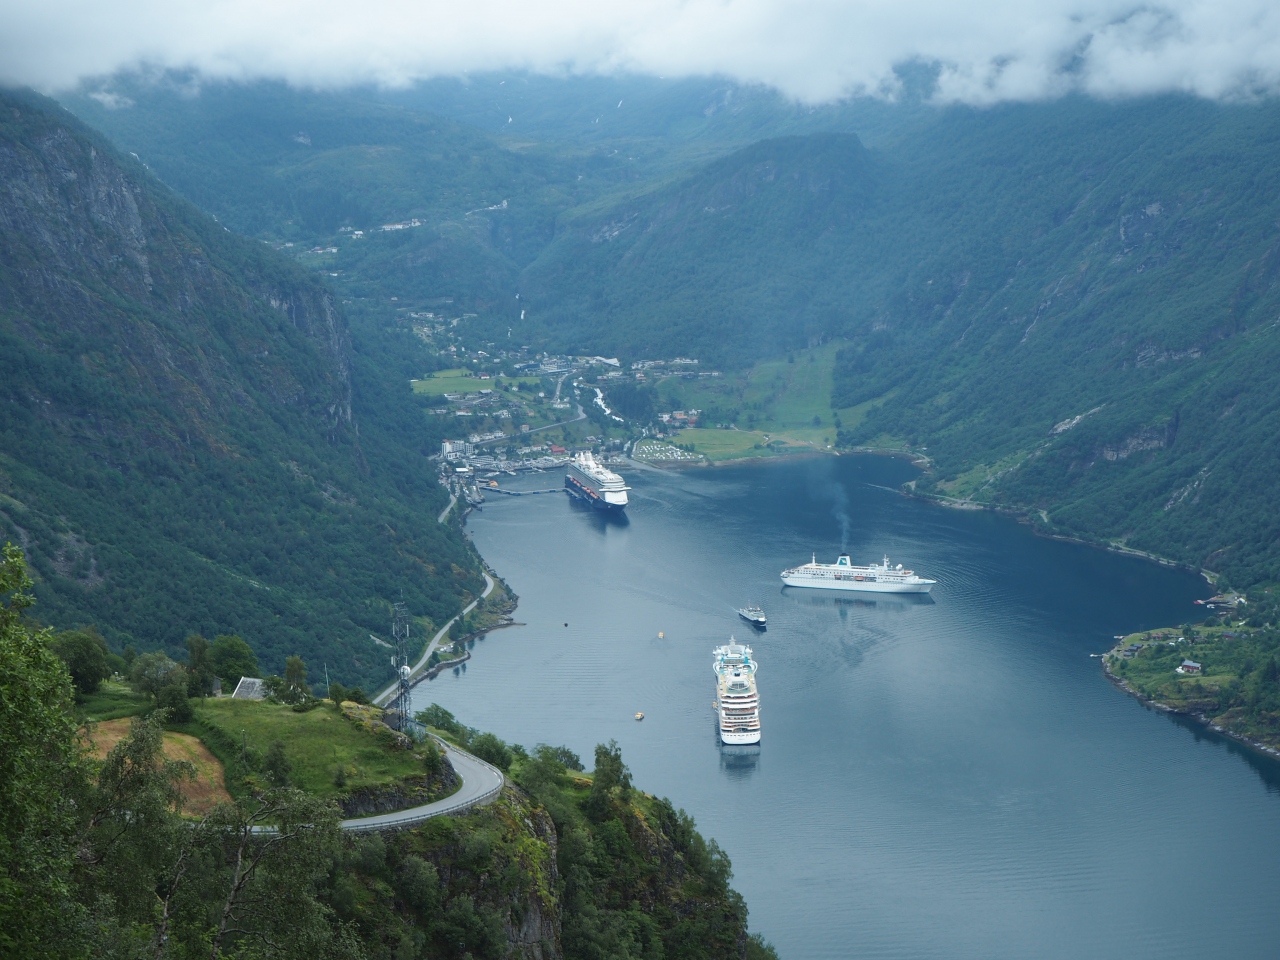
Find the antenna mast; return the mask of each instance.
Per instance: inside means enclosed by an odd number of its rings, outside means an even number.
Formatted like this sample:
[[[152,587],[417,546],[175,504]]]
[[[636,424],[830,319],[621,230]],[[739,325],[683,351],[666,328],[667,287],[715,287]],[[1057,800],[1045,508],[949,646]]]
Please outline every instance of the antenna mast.
[[[411,713],[410,655],[410,631],[411,623],[403,601],[393,604],[392,634],[394,646],[394,664],[397,675],[397,692],[391,707],[400,714],[399,729],[403,732],[409,725]]]

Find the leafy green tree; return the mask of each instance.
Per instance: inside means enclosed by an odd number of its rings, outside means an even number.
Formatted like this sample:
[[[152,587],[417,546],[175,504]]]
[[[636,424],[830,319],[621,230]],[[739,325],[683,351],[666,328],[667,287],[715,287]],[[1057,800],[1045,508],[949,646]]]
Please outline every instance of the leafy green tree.
[[[183,804],[182,783],[194,778],[194,768],[188,763],[169,759],[164,755],[162,721],[158,715],[132,720],[129,734],[110,750],[81,801],[82,816],[76,875],[80,902],[97,903],[96,911],[101,914],[105,909],[116,925],[127,929],[131,925],[150,926],[154,916],[156,886],[171,867],[187,828],[177,815]]]
[[[513,761],[513,753],[506,743],[494,735],[486,732],[480,734],[469,741],[468,748],[475,756],[505,771],[509,770]]]
[[[214,680],[218,676],[213,660],[209,641],[199,634],[192,634],[185,640],[188,653],[187,668],[189,676],[189,695],[195,697],[204,697],[212,693]]]
[[[368,705],[372,702],[369,696],[360,686],[356,686],[347,690],[347,699],[355,703],[363,705]]]
[[[179,672],[175,672],[170,681],[165,683],[157,693],[155,698],[157,707],[167,711],[169,719],[176,723],[189,723],[194,717],[194,711],[189,694],[190,685],[186,677]]]
[[[66,664],[77,692],[83,696],[97,691],[102,681],[110,677],[112,670],[108,662],[109,650],[104,640],[92,626],[84,629],[62,632],[52,638],[51,647]]]
[[[443,758],[442,753],[433,737],[427,735],[423,750],[423,765],[429,777],[433,778],[439,774],[443,767]]]
[[[263,772],[276,787],[284,787],[289,785],[289,778],[293,768],[287,758],[283,742],[276,740],[270,744],[264,756],[263,763]]]
[[[259,677],[258,659],[249,644],[237,635],[218,635],[214,640],[210,648],[210,656],[216,675],[221,678],[225,692],[232,692],[242,677]]]
[[[414,717],[418,722],[450,733],[456,733],[462,726],[449,710],[433,702],[430,706],[418,712]]]
[[[347,699],[347,690],[341,683],[334,681],[330,683],[327,693],[329,700],[336,704],[340,704]]]
[[[283,960],[358,957],[363,953],[348,930],[330,924],[326,909],[317,897],[317,885],[326,878],[340,846],[338,808],[296,790],[282,787],[238,804],[224,804],[213,812],[200,830],[196,843],[201,859],[213,867],[191,884],[179,887],[177,913],[192,920],[183,935],[191,951],[217,960],[225,955],[264,955]]]
[[[180,683],[185,687],[186,675],[182,667],[162,652],[157,651],[143,654],[136,658],[131,669],[130,682],[134,689],[138,692],[156,699],[163,688],[169,685]]]
[[[82,911],[71,901],[68,880],[76,849],[78,797],[82,795],[85,771],[76,746],[76,724],[72,718],[72,685],[64,664],[49,647],[49,633],[33,633],[23,624],[22,611],[31,605],[30,584],[21,550],[7,543],[0,569],[0,793],[0,954],[16,957],[60,956],[72,947],[63,934]]]
[[[297,702],[309,696],[309,688],[306,682],[307,672],[305,663],[301,657],[295,655],[287,658],[284,679],[291,699],[287,702]]]

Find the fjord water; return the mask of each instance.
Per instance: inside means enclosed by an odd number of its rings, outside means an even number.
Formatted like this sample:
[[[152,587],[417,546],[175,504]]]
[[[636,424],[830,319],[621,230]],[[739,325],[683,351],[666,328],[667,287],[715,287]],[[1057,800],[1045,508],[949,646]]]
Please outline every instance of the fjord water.
[[[594,744],[616,737],[638,787],[671,798],[730,854],[752,921],[786,959],[845,958],[1275,957],[1280,933],[1280,768],[1240,746],[1146,707],[1111,687],[1090,655],[1108,649],[1113,634],[1190,620],[1207,585],[1193,574],[1035,535],[1007,518],[904,499],[895,489],[915,472],[904,462],[872,457],[841,457],[676,472],[630,469],[631,507],[625,520],[607,519],[559,495],[494,497],[467,524],[482,554],[521,597],[516,626],[478,640],[467,668],[417,687],[416,705],[438,701],[467,723],[530,747],[539,742],[569,745],[590,765]],[[713,732],[711,648],[732,633],[751,642],[758,660],[764,736],[760,748],[720,748]],[[844,543],[859,564],[889,556],[940,582],[924,601],[782,588],[778,571],[811,558],[832,562]],[[770,618],[767,633],[755,633],[734,612],[750,600],[763,604]],[[515,483],[529,489],[559,485],[558,473]]]

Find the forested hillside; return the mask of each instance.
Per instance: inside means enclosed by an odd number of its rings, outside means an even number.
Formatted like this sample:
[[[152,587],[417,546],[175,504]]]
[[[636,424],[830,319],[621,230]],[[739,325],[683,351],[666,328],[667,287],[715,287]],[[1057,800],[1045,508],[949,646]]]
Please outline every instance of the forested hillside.
[[[491,114],[510,109],[507,140],[485,140],[465,169],[471,197],[499,195],[481,183],[509,184],[507,208],[448,219],[442,200],[462,175],[456,156],[437,179],[407,177],[408,167],[380,166],[368,183],[413,182],[429,225],[343,246],[331,261],[338,283],[364,294],[454,297],[474,310],[477,340],[513,336],[537,348],[638,358],[684,354],[734,368],[833,340],[842,344],[831,408],[843,411],[841,445],[915,449],[933,462],[920,490],[1016,506],[1056,531],[1121,542],[1223,572],[1241,585],[1280,577],[1280,515],[1270,503],[1271,462],[1278,456],[1272,406],[1280,205],[1274,147],[1280,139],[1280,109],[1272,102],[1224,105],[1178,96],[1104,103],[1082,98],[983,109],[929,106],[914,95],[895,105],[857,102],[803,112],[765,93],[709,83],[640,81],[541,81],[517,78],[438,82],[378,99],[386,126],[356,151],[263,166],[282,182],[352,183],[389,141],[416,142],[404,125],[424,106],[503,131]],[[138,95],[136,105],[112,110],[81,97],[77,106],[178,173],[180,152],[192,169],[214,170],[224,148],[205,135],[222,101]],[[230,177],[228,197],[246,197],[239,177]],[[344,100],[341,128],[359,131]],[[293,117],[309,100],[290,94]]]
[[[260,651],[264,669],[278,671],[289,653],[327,664],[333,677],[372,684],[388,673],[369,632],[386,630],[390,600],[403,595],[422,622],[447,620],[481,584],[476,557],[457,533],[434,522],[444,499],[423,457],[439,439],[409,394],[384,389],[386,345],[352,340],[339,306],[316,277],[258,243],[232,234],[165,188],[54,104],[31,95],[5,93],[0,105],[0,535],[24,547],[37,581],[41,620],[63,627],[95,623],[114,647],[180,649],[188,633],[244,635]]]
[[[823,134],[758,143],[638,200],[566,221],[556,241],[523,275],[530,303],[551,339],[635,356],[684,351],[730,364],[830,340],[844,341],[832,408],[870,406],[861,422],[845,424],[844,445],[901,446],[927,452],[935,469],[919,486],[947,495],[1043,508],[1053,529],[1116,540],[1226,572],[1243,585],[1280,576],[1280,517],[1270,495],[1277,456],[1274,359],[1280,310],[1280,176],[1274,163],[1280,113],[1272,104],[1227,107],[1179,98],[1113,105],[1076,100],[1046,106],[940,111],[934,123],[868,152],[850,135]]]

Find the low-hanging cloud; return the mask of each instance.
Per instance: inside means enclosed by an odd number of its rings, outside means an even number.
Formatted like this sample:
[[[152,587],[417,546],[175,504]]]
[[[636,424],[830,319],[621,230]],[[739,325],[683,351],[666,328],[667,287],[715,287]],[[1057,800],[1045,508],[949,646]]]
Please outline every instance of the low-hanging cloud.
[[[233,79],[277,78],[302,86],[331,87],[368,83],[394,86],[433,76],[516,69],[550,73],[648,73],[668,76],[714,74],[771,86],[801,102],[816,103],[858,94],[893,95],[901,65],[922,62],[937,70],[937,99],[973,103],[1037,99],[1077,92],[1112,98],[1178,90],[1210,98],[1248,98],[1280,91],[1280,4],[1273,0],[1170,0],[1153,4],[1120,0],[989,0],[981,4],[951,0],[389,0],[0,0],[0,80],[54,91],[125,68],[189,68],[210,77]]]

